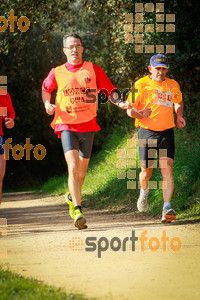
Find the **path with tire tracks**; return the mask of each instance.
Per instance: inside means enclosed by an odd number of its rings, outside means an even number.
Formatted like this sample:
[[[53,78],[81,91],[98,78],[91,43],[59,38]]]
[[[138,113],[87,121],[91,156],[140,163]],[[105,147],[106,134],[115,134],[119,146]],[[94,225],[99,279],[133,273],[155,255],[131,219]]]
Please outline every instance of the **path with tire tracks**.
[[[87,219],[88,229],[80,231],[75,228],[68,214],[68,210],[63,197],[48,197],[36,196],[30,193],[5,194],[0,209],[0,263],[6,269],[7,267],[12,271],[27,277],[32,277],[54,286],[62,288],[67,292],[82,293],[86,296],[101,299],[137,299],[141,300],[146,299],[177,299],[190,300],[200,299],[200,223],[194,222],[177,220],[170,224],[162,224],[159,219],[153,219],[135,212],[127,213],[117,213],[104,210],[94,210],[84,209],[84,213]]]

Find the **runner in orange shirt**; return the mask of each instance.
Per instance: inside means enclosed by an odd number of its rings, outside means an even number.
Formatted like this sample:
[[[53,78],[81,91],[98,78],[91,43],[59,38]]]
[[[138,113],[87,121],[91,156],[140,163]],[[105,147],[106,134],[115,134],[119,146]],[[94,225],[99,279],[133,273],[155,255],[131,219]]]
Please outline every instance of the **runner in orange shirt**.
[[[151,108],[151,115],[145,119],[136,119],[135,123],[136,127],[139,127],[138,133],[139,145],[139,152],[141,164],[141,172],[139,176],[141,189],[139,198],[137,202],[137,207],[140,212],[146,212],[149,206],[147,201],[149,192],[148,183],[152,175],[154,166],[156,168],[154,159],[157,151],[159,155],[159,165],[161,169],[161,173],[163,178],[162,187],[164,203],[162,217],[161,221],[164,223],[170,222],[176,218],[176,214],[174,210],[171,206],[171,200],[174,188],[173,172],[174,150],[174,135],[173,128],[175,127],[173,109],[175,107],[178,128],[183,128],[186,124],[182,114],[183,111],[182,96],[179,85],[176,81],[165,77],[169,67],[167,57],[162,54],[158,54],[151,57],[148,68],[150,75],[143,77],[135,83],[134,91],[130,92],[127,100],[130,102],[135,109],[140,110]],[[128,116],[132,117],[132,112],[130,108],[127,111]]]
[[[71,217],[74,221],[75,226],[79,229],[83,229],[87,228],[86,221],[81,208],[81,188],[83,184],[90,159],[94,135],[95,132],[101,130],[96,121],[97,109],[97,93],[101,90],[109,96],[112,103],[123,109],[127,109],[131,105],[127,102],[122,102],[119,98],[118,94],[114,92],[115,88],[105,73],[100,67],[82,59],[83,49],[82,40],[79,35],[73,33],[63,37],[63,51],[67,58],[67,63],[51,70],[49,74],[43,83],[42,92],[42,96],[46,111],[50,115],[55,113],[53,121],[51,125],[55,132],[61,139],[64,153],[68,168],[68,185],[70,193],[65,195],[65,199],[69,206],[69,212]],[[150,114],[150,110],[146,109],[140,113],[136,111],[132,112],[134,117],[143,118]],[[57,88],[57,95],[55,105],[50,103],[51,97],[51,92]]]

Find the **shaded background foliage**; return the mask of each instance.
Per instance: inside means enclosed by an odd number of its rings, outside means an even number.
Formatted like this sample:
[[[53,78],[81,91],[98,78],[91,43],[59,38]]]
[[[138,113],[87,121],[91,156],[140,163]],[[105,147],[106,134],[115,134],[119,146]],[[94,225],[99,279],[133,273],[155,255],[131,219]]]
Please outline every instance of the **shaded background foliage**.
[[[0,58],[1,62],[0,75],[7,76],[8,80],[8,90],[11,96],[16,113],[16,126],[11,130],[5,130],[6,138],[12,137],[13,145],[18,144],[23,146],[26,142],[26,138],[30,138],[32,145],[42,144],[46,147],[47,155],[42,161],[37,161],[32,154],[29,162],[24,158],[16,162],[11,156],[7,165],[7,171],[4,182],[4,187],[11,190],[39,186],[49,177],[62,174],[66,171],[66,166],[60,143],[53,131],[49,125],[52,118],[46,115],[41,98],[41,85],[51,68],[64,63],[66,59],[62,51],[62,38],[64,34],[71,32],[77,32],[83,37],[84,51],[84,59],[92,62],[101,66],[113,82],[121,91],[131,87],[131,82],[135,82],[139,78],[147,74],[147,65],[152,54],[135,54],[134,44],[124,44],[124,19],[126,13],[134,13],[135,3],[156,3],[160,2],[165,4],[165,13],[174,13],[176,17],[176,33],[162,34],[154,33],[145,35],[145,44],[176,44],[176,54],[169,54],[170,68],[169,75],[180,83],[184,97],[185,117],[189,126],[188,130],[199,130],[199,108],[200,46],[200,31],[198,17],[200,10],[200,3],[192,0],[138,1],[96,0],[58,1],[52,0],[48,1],[26,0],[22,1],[4,0],[0,4],[0,15],[8,17],[12,8],[18,18],[24,15],[28,17],[31,23],[28,31],[24,33],[19,32],[15,21],[15,32],[9,32],[9,26],[5,32],[0,32]],[[98,122],[102,129],[100,133],[96,134],[93,153],[99,150],[102,144],[116,126],[124,127],[129,131],[133,126],[133,121],[126,116],[125,112],[112,105],[102,95],[99,99]],[[155,23],[155,13],[144,13],[144,23]]]

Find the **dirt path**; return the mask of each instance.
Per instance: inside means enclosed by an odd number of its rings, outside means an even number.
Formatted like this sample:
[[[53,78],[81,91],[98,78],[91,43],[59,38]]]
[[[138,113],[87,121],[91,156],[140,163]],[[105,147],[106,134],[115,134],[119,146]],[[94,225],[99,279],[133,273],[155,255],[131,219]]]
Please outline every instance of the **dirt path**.
[[[63,288],[68,292],[79,292],[91,297],[102,299],[155,299],[184,299],[192,300],[200,298],[200,224],[176,221],[170,225],[164,225],[160,223],[160,219],[150,219],[142,215],[132,213],[124,214],[116,214],[105,211],[84,210],[88,224],[88,230],[78,231],[74,226],[68,214],[63,198],[36,198],[27,194],[5,196],[0,209],[1,230],[0,235],[0,263],[11,270],[25,276],[36,278],[54,286]],[[144,233],[147,239],[144,243],[144,251],[141,251],[142,241],[136,241],[134,250],[134,236],[139,237]],[[165,232],[169,239],[166,243],[166,251],[163,250],[163,244],[161,238]],[[8,226],[6,234],[6,227],[2,225],[6,217]],[[73,246],[73,242],[81,243]],[[86,241],[94,244],[86,245]],[[96,242],[90,240],[96,237]],[[180,249],[180,240],[183,245]],[[108,246],[107,252],[103,250]],[[94,251],[86,251],[87,248]]]

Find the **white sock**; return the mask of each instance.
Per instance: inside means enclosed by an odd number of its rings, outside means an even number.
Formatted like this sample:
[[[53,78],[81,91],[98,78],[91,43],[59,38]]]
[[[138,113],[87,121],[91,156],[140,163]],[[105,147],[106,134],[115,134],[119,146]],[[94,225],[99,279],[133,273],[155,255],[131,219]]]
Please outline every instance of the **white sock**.
[[[164,202],[163,210],[164,209],[170,209],[171,207],[171,206],[170,202]]]
[[[149,191],[149,188],[145,189],[145,190],[141,188],[140,193],[143,195],[148,195]]]

